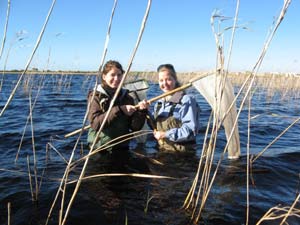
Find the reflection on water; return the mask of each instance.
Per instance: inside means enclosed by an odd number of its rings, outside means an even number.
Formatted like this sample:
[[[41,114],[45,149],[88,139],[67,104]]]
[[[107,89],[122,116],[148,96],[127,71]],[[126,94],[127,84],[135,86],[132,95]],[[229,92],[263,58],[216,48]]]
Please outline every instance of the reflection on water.
[[[11,216],[12,224],[44,224],[66,167],[65,159],[69,159],[77,137],[64,139],[63,135],[81,127],[86,107],[86,91],[94,85],[93,77],[85,76],[62,77],[58,76],[45,76],[43,86],[34,107],[33,118],[35,148],[37,153],[37,173],[44,176],[38,178],[40,189],[38,202],[32,202],[28,175],[27,156],[29,156],[31,173],[33,174],[33,163],[31,129],[30,124],[25,127],[29,109],[28,93],[20,87],[4,115],[0,119],[0,157],[1,163],[0,190],[1,224],[7,223],[7,203],[11,202]],[[191,210],[185,210],[181,208],[194,179],[202,149],[202,144],[207,123],[211,110],[206,102],[193,88],[188,91],[196,96],[201,108],[201,130],[197,138],[198,145],[195,152],[175,154],[157,152],[156,143],[149,134],[146,145],[132,144],[130,152],[121,151],[112,155],[107,153],[97,157],[91,157],[85,175],[87,176],[105,173],[138,173],[172,177],[177,179],[156,179],[120,176],[91,178],[83,181],[70,212],[67,224],[190,224]],[[298,122],[284,136],[272,145],[264,155],[254,162],[251,168],[249,202],[250,200],[250,224],[255,224],[269,208],[277,205],[290,206],[299,190],[299,167],[300,161],[299,140],[300,126]],[[241,113],[239,124],[240,130],[242,155],[241,159],[234,161],[223,159],[202,214],[200,224],[245,224],[247,203],[246,194],[246,172],[247,116],[247,109]],[[261,93],[259,99],[253,96],[252,111],[250,149],[251,154],[257,154],[287,127],[299,114],[298,104],[299,99],[291,99],[288,106],[277,99],[267,101]],[[11,75],[6,77],[0,97],[0,104],[2,108],[18,76]],[[223,130],[220,130],[216,153],[212,168],[214,172],[226,141]],[[86,133],[84,133],[75,152],[75,161],[87,153]],[[58,199],[49,224],[57,224],[61,199]],[[70,173],[70,180],[77,179],[84,162],[80,162]],[[148,98],[161,94],[157,85],[151,84]],[[67,186],[66,201],[70,198],[75,187],[74,183]],[[32,99],[38,94],[38,86],[32,83]],[[287,221],[291,224],[300,224],[299,219],[292,217]],[[24,132],[18,160],[14,162]],[[272,221],[264,224],[279,224]],[[41,83],[37,75],[34,79]]]

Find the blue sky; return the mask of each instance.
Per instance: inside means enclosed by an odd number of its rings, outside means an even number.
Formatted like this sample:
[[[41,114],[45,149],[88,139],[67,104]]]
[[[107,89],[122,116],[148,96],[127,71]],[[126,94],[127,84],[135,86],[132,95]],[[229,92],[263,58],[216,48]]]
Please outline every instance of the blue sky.
[[[153,0],[143,36],[132,65],[131,70],[153,71],[161,63],[173,63],[178,72],[201,71],[211,70],[215,68],[216,60],[216,45],[210,22],[211,16],[215,10],[219,10],[222,15],[233,18],[235,13],[236,1],[230,0],[211,0],[207,1],[191,0]],[[108,24],[114,0],[57,0],[42,40],[30,66],[32,68],[59,70],[98,70],[103,52]],[[233,46],[229,69],[231,71],[251,71],[258,59],[267,36],[276,17],[278,16],[284,0],[240,0],[240,7],[238,24],[248,29],[237,29]],[[0,69],[24,69],[33,49],[53,0],[11,0],[10,16],[5,46],[0,62]],[[283,21],[270,45],[261,67],[260,72],[293,72],[300,73],[300,46],[299,42],[300,32],[300,20],[298,16],[300,9],[300,0],[292,2]],[[114,59],[120,61],[126,69],[131,56],[138,36],[148,1],[144,0],[119,0],[113,21],[110,40],[106,59]],[[0,0],[0,24],[1,44],[6,17],[7,0]],[[224,50],[227,57],[231,32],[227,30],[224,34]],[[220,24],[221,29],[232,26],[234,20],[230,19]],[[20,37],[16,37],[19,32],[23,32]]]

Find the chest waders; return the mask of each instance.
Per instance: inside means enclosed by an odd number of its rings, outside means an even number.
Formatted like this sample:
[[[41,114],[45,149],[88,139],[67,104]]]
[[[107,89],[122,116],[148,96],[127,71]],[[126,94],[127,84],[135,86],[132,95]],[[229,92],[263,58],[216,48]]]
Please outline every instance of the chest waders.
[[[110,126],[103,128],[103,129],[99,136],[98,141],[95,145],[94,149],[98,148],[103,145],[116,138],[123,135],[128,134],[128,129],[129,125],[127,121],[128,119],[127,117],[126,119],[124,115],[117,117],[110,125]],[[88,134],[88,143],[92,144],[94,140],[96,137],[97,132],[91,128],[90,127]],[[122,142],[121,144],[114,146],[113,147],[113,148],[118,147],[124,146],[124,148],[128,146],[128,142]],[[112,150],[112,148],[109,148],[106,150]]]
[[[165,138],[158,140],[159,148],[162,151],[167,151],[186,152],[186,151],[194,149],[195,145],[195,141],[183,142],[176,142],[170,141]],[[157,131],[166,131],[173,128],[180,128],[182,125],[181,121],[173,117],[173,112],[176,105],[175,102],[171,107],[168,117],[156,117],[156,127]],[[156,112],[158,112],[162,105],[158,105]]]

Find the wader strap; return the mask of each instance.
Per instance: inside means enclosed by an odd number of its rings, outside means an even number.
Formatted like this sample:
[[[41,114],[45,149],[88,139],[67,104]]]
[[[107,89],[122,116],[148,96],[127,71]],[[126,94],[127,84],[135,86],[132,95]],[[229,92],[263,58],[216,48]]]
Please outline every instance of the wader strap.
[[[178,103],[175,103],[171,102],[172,105],[168,115],[168,117],[173,116],[174,110],[176,106]],[[160,110],[162,106],[162,102],[158,102],[157,105],[157,107],[155,113],[155,118],[157,118],[159,110]]]

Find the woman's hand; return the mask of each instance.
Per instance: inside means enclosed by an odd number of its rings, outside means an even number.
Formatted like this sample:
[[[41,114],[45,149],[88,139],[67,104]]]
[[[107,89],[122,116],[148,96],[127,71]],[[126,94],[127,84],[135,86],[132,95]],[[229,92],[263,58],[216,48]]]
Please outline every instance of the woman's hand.
[[[163,131],[154,131],[153,133],[155,138],[158,140],[165,138],[165,132]]]
[[[137,110],[135,106],[131,105],[123,105],[121,106],[120,107],[120,108],[123,112],[125,115],[130,116]]]
[[[147,100],[142,100],[142,101],[138,103],[138,106],[139,110],[149,109],[150,104],[149,103]]]

